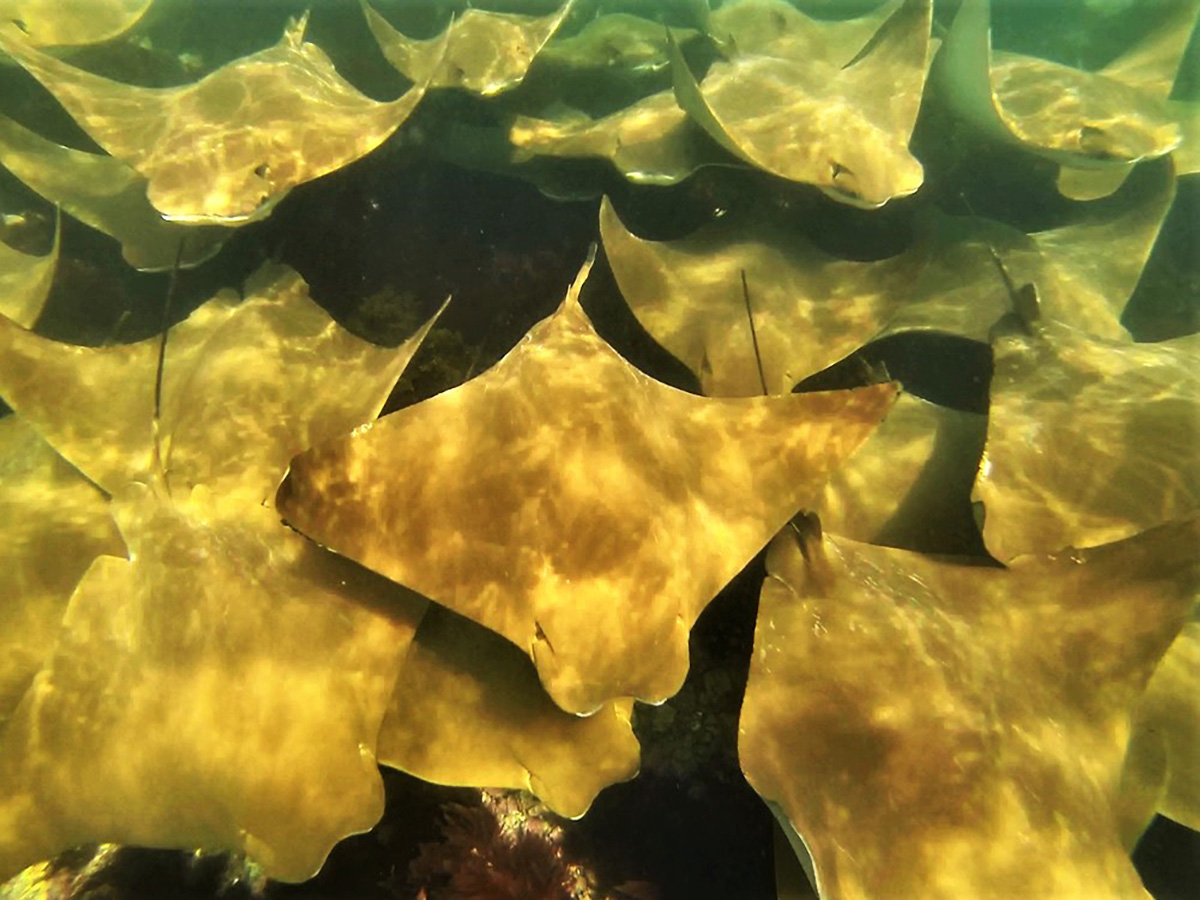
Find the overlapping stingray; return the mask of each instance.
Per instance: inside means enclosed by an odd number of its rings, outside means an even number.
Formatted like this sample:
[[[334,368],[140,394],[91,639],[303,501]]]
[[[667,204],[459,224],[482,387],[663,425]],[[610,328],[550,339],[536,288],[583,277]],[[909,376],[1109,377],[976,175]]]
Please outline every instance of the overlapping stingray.
[[[875,32],[850,49],[839,31],[861,37],[858,26],[810,20],[782,0],[744,0],[723,6],[712,18],[711,31],[732,46],[729,60],[715,63],[699,84],[677,50],[673,62],[676,95],[681,106],[720,144],[743,160],[782,177],[814,185],[841,202],[871,208],[916,191],[924,179],[921,164],[907,151],[928,71],[932,9],[931,0],[903,0]]]
[[[696,374],[706,394],[741,397],[762,392],[757,366],[760,359],[768,393],[781,393],[875,339],[907,331],[939,331],[986,343],[993,327],[1011,308],[1013,298],[997,268],[997,259],[1015,284],[1033,283],[1037,287],[1042,318],[1069,324],[1101,337],[1128,340],[1119,318],[1139,279],[1176,192],[1171,164],[1162,161],[1146,172],[1139,191],[1098,211],[1084,211],[1073,224],[1027,236],[1001,223],[970,217],[953,217],[929,210],[912,245],[898,256],[870,263],[831,258],[796,230],[775,224],[765,215],[729,214],[679,240],[656,242],[639,239],[625,228],[607,198],[600,208],[600,229],[605,251],[624,298],[649,334]],[[758,359],[750,327],[752,315],[758,344]]]
[[[25,327],[32,327],[41,313],[50,292],[57,266],[61,245],[61,221],[56,219],[54,240],[50,252],[40,257],[24,253],[0,241],[0,314]]]
[[[1145,892],[1128,857],[1115,816],[1121,804],[1120,777],[1133,708],[1159,660],[1182,627],[1200,584],[1200,520],[1191,520],[1092,550],[1021,558],[1006,569],[914,554],[788,529],[770,547],[739,738],[739,756],[748,780],[762,796],[778,806],[812,856],[819,892],[826,897],[917,896],[928,898],[1008,898],[1022,896],[1145,898]]]
[[[589,75],[594,78],[608,80],[614,78],[636,79],[664,71],[670,64],[669,44],[663,23],[627,13],[612,13],[595,17],[569,38],[554,37],[537,56],[537,66],[555,72]],[[682,44],[699,34],[693,28],[671,29],[675,40]]]
[[[535,57],[561,24],[575,1],[568,0],[554,13],[540,17],[492,12],[471,8],[450,23],[443,37],[426,40],[411,39],[397,30],[368,4],[361,0],[369,26],[388,61],[411,81],[436,87],[454,87],[489,96],[508,90],[521,82]]]
[[[119,36],[138,22],[150,6],[153,0],[90,0],[76,5],[66,15],[60,0],[0,0],[0,22],[18,22],[31,41],[38,45],[69,45],[97,43]]]
[[[398,768],[434,783],[529,790],[557,814],[575,819],[584,814],[601,788],[631,778],[638,772],[639,746],[631,728],[632,701],[619,699],[589,717],[576,717],[557,708],[545,692],[528,657],[498,634],[431,604],[406,655],[379,735],[379,763]]]
[[[106,509],[105,497],[64,460],[18,415],[0,419],[0,636],[0,732],[53,644],[67,601],[92,559],[101,554],[122,555],[125,549]]]
[[[292,455],[313,443],[346,430],[346,421],[363,422],[372,416],[358,411],[380,406],[416,346],[402,352],[369,344],[341,328],[308,297],[307,286],[294,271],[266,266],[247,283],[245,292],[254,302],[240,301],[235,291],[223,291],[170,331],[169,342],[170,365],[164,369],[162,400],[162,460],[172,485],[185,490],[202,483],[224,499],[247,494],[254,503],[270,497]],[[101,348],[66,345],[48,341],[0,319],[0,392],[56,449],[105,490],[115,495],[130,481],[150,482],[155,472],[152,430],[158,339]],[[251,385],[233,403],[228,393],[228,385]],[[356,398],[350,413],[344,412],[348,396]],[[95,394],[75,388],[86,384]]]
[[[194,84],[176,88],[151,89],[124,84],[85,72],[36,49],[14,27],[0,29],[0,47],[38,78],[97,143],[146,178],[149,202],[168,219],[190,222],[238,223],[266,214],[292,187],[343,167],[377,147],[408,117],[422,96],[425,86],[418,84],[397,100],[381,103],[364,96],[339,75],[321,48],[303,40],[307,16],[289,26],[279,44],[219,68]]]
[[[0,393],[62,453],[113,495],[112,506],[129,558],[101,557],[86,571],[65,612],[55,644],[0,737],[0,867],[5,874],[81,842],[108,840],[162,846],[234,848],[246,852],[273,877],[303,881],[317,870],[334,841],[374,824],[383,807],[373,748],[405,646],[412,636],[425,602],[320,550],[282,525],[265,503],[296,449],[365,422],[376,414],[424,332],[399,350],[372,346],[344,332],[308,298],[304,282],[291,270],[267,268],[249,286],[240,306],[217,299],[172,332],[163,390],[159,457],[153,453],[153,399],[158,340],[100,349],[62,346],[1,321]]]
[[[991,50],[989,0],[964,0],[936,63],[943,92],[956,113],[997,139],[1012,142],[1062,165],[1058,188],[1066,196],[1080,200],[1095,199],[1115,192],[1137,161],[1162,156],[1179,145],[1182,133],[1166,102],[1200,6],[1195,0],[1165,4],[1161,22],[1143,42],[1095,73],[1036,58]]]
[[[513,161],[522,162],[539,156],[570,157],[597,157],[609,160],[622,175],[635,184],[668,185],[680,182],[704,165],[729,164],[729,156],[699,134],[669,90],[651,95],[609,115],[594,119],[576,111],[560,110],[553,118],[515,117],[507,135],[515,149]]]
[[[597,336],[577,300],[589,263],[556,313],[539,324],[495,368],[460,387],[391,415],[343,439],[318,446],[296,458],[276,500],[287,521],[307,535],[497,632],[530,655],[551,698],[567,712],[591,713],[607,700],[626,696],[659,702],[677,691],[687,671],[687,633],[704,606],[800,506],[814,502],[828,473],[870,433],[893,401],[894,386],[881,385],[856,391],[735,401],[698,398],[656,383],[625,362]]]
[[[0,163],[30,188],[72,216],[121,242],[124,259],[138,270],[162,270],[172,268],[177,258],[181,267],[192,267],[212,257],[230,232],[218,226],[195,226],[165,221],[146,198],[147,180],[115,157],[89,153],[62,146],[40,136],[0,114]],[[19,324],[31,324],[11,315]]]
[[[788,393],[797,382],[847,356],[877,335],[903,301],[905,288],[921,273],[927,253],[918,246],[899,256],[876,262],[847,261],[829,256],[797,232],[775,225],[760,215],[730,213],[680,241],[654,242],[639,239],[624,227],[607,197],[600,210],[600,230],[606,254],[621,292],[644,328],[661,344],[697,374],[705,394],[717,396],[754,396],[764,392],[757,371],[760,358],[768,394]]]
[[[966,553],[976,550],[978,539],[971,508],[971,492],[986,436],[987,417],[943,407],[904,393],[881,425],[842,467],[831,476],[817,509],[828,531],[859,541],[921,552]]]
[[[1062,325],[1047,322],[1030,334],[1016,333],[999,336],[993,345],[995,369],[992,381],[987,443],[974,494],[985,506],[983,535],[989,551],[1002,562],[1027,553],[1102,545],[1200,511],[1200,335],[1152,344],[1119,343],[1091,337]]]
[[[970,217],[946,216],[932,210],[925,218],[922,237],[929,242],[929,265],[922,271],[904,306],[898,308],[882,335],[914,330],[938,330],[986,342],[996,321],[1009,310],[1012,301],[1008,286],[997,270],[997,260],[1016,287],[1031,282],[1037,290],[1041,319],[1061,322],[1099,337],[1124,341],[1130,338],[1120,319],[1138,283],[1175,196],[1176,184],[1173,164],[1161,160],[1140,174],[1139,187],[1097,209],[1083,209],[1075,221],[1060,227],[1026,235],[1002,223]]]
[[[271,877],[299,882],[315,874],[335,841],[375,825],[384,805],[373,749],[403,648],[411,639],[423,602],[401,600],[393,586],[313,547],[283,527],[271,510],[250,503],[231,508],[201,489],[177,502],[144,485],[130,484],[113,504],[131,558],[101,557],[89,568],[66,610],[52,653],[26,693],[0,742],[0,872],[6,874],[75,845],[100,840],[160,847],[232,849],[247,853]]]

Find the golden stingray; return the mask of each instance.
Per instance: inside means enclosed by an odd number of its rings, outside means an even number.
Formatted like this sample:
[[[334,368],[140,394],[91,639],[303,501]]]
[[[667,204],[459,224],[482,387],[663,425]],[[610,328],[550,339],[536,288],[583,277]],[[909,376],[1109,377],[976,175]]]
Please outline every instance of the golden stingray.
[[[1194,830],[1200,830],[1200,704],[1200,622],[1192,621],[1182,631],[1158,666],[1139,704],[1139,727],[1149,733],[1157,735],[1164,741],[1166,783],[1157,805],[1162,813]]]
[[[739,737],[741,767],[759,794],[780,807],[814,863],[818,891],[825,897],[1011,898],[1020,896],[1146,898],[1114,819],[1132,710],[1158,662],[1183,625],[1200,582],[1200,520],[1174,524],[1117,544],[1071,554],[1024,557],[1008,569],[881,548],[816,533],[811,521],[782,533],[770,547]]]
[[[620,290],[644,329],[697,375],[705,394],[717,396],[754,396],[764,392],[757,365],[760,356],[767,394],[787,394],[797,382],[847,356],[877,335],[903,301],[905,288],[921,273],[927,255],[920,245],[899,256],[876,262],[857,262],[830,257],[797,232],[774,225],[760,215],[730,214],[677,241],[655,242],[639,239],[624,227],[607,197],[600,210],[600,229],[605,251]],[[755,331],[752,335],[740,273],[744,272]]]
[[[875,4],[875,8],[851,17],[814,17],[803,11],[801,5],[771,0],[740,0],[719,7],[710,17],[709,30],[714,39],[729,53],[752,53],[795,59],[810,57],[827,58],[840,66],[848,66],[904,1],[892,0]]]
[[[723,147],[751,164],[788,179],[813,184],[838,201],[870,209],[916,191],[923,181],[923,167],[908,151],[928,69],[932,12],[931,0],[905,0],[860,48],[846,55],[837,42],[756,39],[753,49],[735,39],[731,60],[714,63],[699,85],[676,47],[673,62],[676,94],[681,107]],[[714,14],[714,28],[729,28],[729,19],[741,11],[766,6],[780,30],[788,33],[793,21],[805,18],[781,0],[743,0]],[[841,26],[832,22],[824,27],[833,33]]]
[[[401,597],[396,587],[320,550],[280,525],[274,512],[253,503],[235,509],[199,488],[186,500],[170,500],[151,488],[133,483],[113,501],[131,559],[101,557],[91,566],[71,600],[52,654],[22,701],[0,745],[0,878],[74,845],[99,840],[162,847],[229,849],[245,852],[272,878],[299,882],[315,875],[335,841],[373,826],[383,811],[383,790],[372,751],[403,650],[411,637],[424,602]]]
[[[315,874],[335,840],[374,825],[384,802],[373,749],[397,670],[426,602],[325,552],[283,526],[266,501],[296,449],[372,419],[429,326],[399,349],[377,348],[343,331],[309,300],[303,282],[289,269],[267,266],[247,286],[248,299],[235,308],[218,300],[175,329],[169,342],[160,431],[163,467],[146,463],[153,408],[127,395],[153,396],[158,340],[98,349],[67,347],[7,326],[0,390],[16,407],[38,411],[38,430],[84,471],[101,473],[130,558],[101,557],[91,566],[70,600],[52,653],[20,703],[0,743],[0,870],[7,873],[81,842],[107,840],[163,846],[228,848],[246,852],[272,877],[301,881]],[[80,406],[100,411],[76,430]]]
[[[88,0],[72,7],[66,15],[60,0],[0,0],[0,22],[19,22],[31,41],[38,45],[72,45],[97,43],[118,37],[136,24],[150,7],[152,0]]]
[[[0,419],[0,664],[0,732],[51,647],[69,597],[92,559],[101,554],[122,555],[125,548],[107,511],[105,497],[62,458],[19,416],[11,415]]]
[[[687,672],[689,629],[705,605],[799,507],[814,502],[828,473],[865,438],[890,407],[896,388],[885,384],[857,391],[738,400],[701,399],[655,382],[631,366],[598,337],[578,301],[589,260],[556,313],[540,323],[491,370],[459,387],[384,418],[346,438],[318,446],[296,458],[276,500],[286,520],[301,532],[506,637],[531,656],[551,698],[565,711],[589,715],[610,699],[630,697],[657,703],[677,692]]]
[[[416,345],[407,345],[403,351],[370,345],[343,330],[309,298],[306,283],[292,270],[267,265],[246,284],[244,303],[231,291],[223,291],[170,331],[162,397],[162,458],[172,485],[206,484],[223,498],[248,492],[253,503],[269,498],[294,453],[371,417],[341,414],[347,396],[360,391],[367,408],[380,407]],[[48,341],[0,319],[0,394],[87,476],[114,495],[130,480],[146,481],[154,471],[152,430],[154,374],[158,355],[158,339],[101,348],[70,346]],[[240,393],[230,396],[222,387],[228,383],[250,385]]]
[[[1120,341],[1130,337],[1119,320],[1137,285],[1174,198],[1176,185],[1172,162],[1163,160],[1144,167],[1136,188],[1096,209],[1083,209],[1071,224],[1027,235],[1001,223],[972,217],[947,216],[930,210],[921,228],[922,240],[929,242],[929,264],[920,274],[903,306],[898,308],[882,335],[914,330],[937,330],[987,342],[993,325],[1012,307],[1012,298],[992,254],[998,258],[1016,287],[1030,282],[1037,287],[1041,319],[1059,321],[1096,336]]]
[[[1182,133],[1166,102],[1200,5],[1196,0],[1165,4],[1161,22],[1143,42],[1095,73],[1015,53],[991,52],[989,0],[965,0],[954,20],[937,64],[942,90],[955,112],[995,139],[1012,142],[1062,165],[1058,188],[1066,196],[1080,200],[1098,199],[1117,190],[1136,162],[1170,153],[1180,142]]]
[[[146,198],[147,180],[115,157],[80,151],[51,142],[0,114],[0,163],[29,187],[73,217],[121,242],[124,260],[143,272],[171,269],[177,258],[182,267],[192,267],[214,256],[230,232],[219,226],[194,226],[165,221]]]
[[[882,424],[841,468],[832,474],[817,508],[823,524],[833,533],[859,541],[921,552],[969,553],[978,547],[978,537],[971,506],[971,492],[986,436],[987,416],[945,408],[904,393]]]
[[[795,230],[746,213],[726,215],[683,239],[660,242],[641,240],[626,229],[607,198],[600,207],[600,233],[620,291],[647,332],[696,374],[706,394],[744,397],[762,392],[753,340],[756,336],[768,393],[786,393],[800,380],[834,363],[873,339],[908,331],[939,331],[986,343],[993,327],[1012,307],[1012,298],[995,264],[998,257],[1014,284],[1034,283],[1038,288],[1042,318],[1067,323],[1103,338],[1129,340],[1119,318],[1138,281],[1174,197],[1175,181],[1169,161],[1160,161],[1140,173],[1140,187],[1094,211],[1083,211],[1074,223],[1028,236],[999,222],[927,211],[918,228],[916,241],[899,256],[875,262],[857,262],[830,257]],[[744,271],[755,330],[753,336],[740,278]]]
[[[485,96],[498,94],[519,84],[536,56],[560,25],[572,7],[574,0],[568,0],[554,13],[540,17],[497,13],[471,8],[451,22],[443,36],[429,40],[412,39],[399,32],[364,0],[360,0],[370,28],[387,60],[411,81],[441,88],[460,88]]]
[[[233,224],[264,216],[291,188],[336,170],[360,158],[382,143],[411,113],[425,91],[420,84],[395,101],[381,103],[364,96],[339,75],[322,49],[303,40],[307,16],[289,26],[279,44],[221,67],[194,84],[176,88],[145,88],[116,82],[78,69],[34,48],[14,29],[0,29],[0,46],[38,79],[100,146],[147,178],[149,202],[166,218],[177,221]]]
[[[435,605],[430,605],[406,654],[379,737],[378,761],[439,784],[522,789],[533,793],[557,814],[572,818],[582,817],[601,788],[633,777],[639,769],[639,747],[630,724],[632,702],[615,700],[590,717],[577,717],[558,709],[544,691],[528,658],[519,649],[495,633]]]
[[[556,36],[538,55],[536,66],[558,73],[584,74],[607,81],[617,78],[635,79],[664,71],[671,64],[666,30],[661,23],[627,13],[612,13],[598,16],[585,24],[577,33],[565,38]],[[695,29],[673,28],[672,33],[676,41],[682,44],[700,35]]]
[[[609,115],[595,119],[575,111],[559,112],[553,119],[515,116],[509,131],[509,139],[515,149],[514,161],[523,162],[538,156],[572,157],[597,157],[609,160],[624,177],[635,184],[668,185],[682,181],[703,165],[730,164],[729,156],[698,134],[670,91],[651,95]]]
[[[57,217],[53,242],[49,252],[41,257],[21,252],[0,241],[0,314],[25,327],[32,327],[40,315],[48,297],[55,275],[61,247],[61,220]]]
[[[989,552],[1002,562],[1027,553],[1094,546],[1125,538],[1162,523],[1195,515],[1200,505],[1200,335],[1151,344],[1115,342],[1089,336],[1061,324],[1046,323],[1031,335],[1016,333],[998,336],[992,346],[995,360],[986,448],[973,495],[985,505],[983,536]]]

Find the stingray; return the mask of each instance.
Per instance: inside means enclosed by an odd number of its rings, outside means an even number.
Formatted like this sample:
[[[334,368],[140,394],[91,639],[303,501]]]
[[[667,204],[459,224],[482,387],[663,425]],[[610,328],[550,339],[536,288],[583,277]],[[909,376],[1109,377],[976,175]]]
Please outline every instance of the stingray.
[[[1200,513],[1200,369],[1200,335],[1151,344],[1115,342],[1089,336],[1061,324],[1045,323],[1028,335],[1019,331],[999,335],[993,345],[995,369],[991,385],[987,444],[973,495],[985,508],[983,534],[989,552],[1002,562],[1027,553],[1096,546],[1131,536],[1166,522]]]
[[[863,542],[923,552],[968,553],[977,549],[978,537],[971,507],[971,492],[986,436],[986,416],[946,408],[904,393],[882,424],[841,468],[832,474],[817,508],[823,524],[833,533]]]
[[[713,13],[711,32],[731,45],[729,60],[715,62],[699,84],[676,47],[673,63],[676,95],[682,108],[717,142],[739,158],[783,178],[815,185],[837,201],[871,209],[916,191],[924,180],[922,166],[908,151],[928,69],[932,7],[930,0],[903,0],[873,35],[849,50],[839,32],[862,36],[855,24],[811,21],[782,0],[740,0]]]
[[[798,508],[814,502],[828,473],[868,435],[894,400],[895,386],[879,385],[857,391],[720,401],[689,395],[653,381],[623,360],[595,332],[577,299],[591,262],[587,263],[556,313],[541,322],[491,370],[459,387],[384,418],[342,439],[321,444],[295,458],[276,501],[287,522],[302,533],[504,636],[531,657],[550,696],[564,711],[588,715],[609,699],[629,697],[658,703],[677,692],[686,674],[688,630],[706,604]]]
[[[1129,340],[1118,319],[1135,288],[1176,192],[1171,165],[1163,160],[1147,170],[1139,190],[1080,215],[1074,223],[1028,236],[999,222],[927,211],[917,225],[915,241],[897,257],[871,262],[840,260],[819,249],[796,228],[748,211],[729,213],[682,239],[658,242],[639,239],[625,228],[608,199],[600,207],[600,232],[617,284],[635,316],[651,336],[696,374],[705,393],[725,397],[762,393],[757,367],[760,358],[768,393],[781,393],[875,339],[907,331],[937,331],[987,343],[994,324],[1008,312],[1013,300],[996,266],[999,261],[1014,284],[1036,284],[1042,318],[1064,322],[1104,338]]]
[[[75,150],[48,140],[0,114],[0,163],[30,188],[77,219],[119,241],[125,261],[143,272],[169,269],[178,260],[181,267],[192,267],[214,256],[230,231],[218,226],[196,226],[164,221],[146,197],[147,180],[115,157]],[[30,323],[9,315],[20,324]]]
[[[668,39],[663,25],[640,16],[623,13],[614,13],[595,17],[570,37],[554,37],[537,56],[536,67],[551,72],[576,76],[583,75],[609,83],[615,79],[634,80],[646,78],[665,71],[671,64]],[[683,45],[700,35],[694,28],[672,28],[674,40]]]
[[[1080,200],[1097,199],[1115,191],[1138,161],[1165,155],[1181,143],[1181,132],[1166,102],[1200,5],[1195,0],[1166,4],[1160,24],[1139,44],[1097,72],[1088,72],[1053,62],[1012,53],[992,52],[989,25],[989,0],[964,0],[936,63],[942,92],[955,112],[989,136],[1017,145],[1060,164],[1059,189],[1065,196]]]
[[[0,46],[49,90],[95,142],[146,178],[149,202],[168,220],[234,224],[265,216],[291,188],[341,168],[373,150],[404,122],[421,98],[425,87],[419,84],[395,101],[378,103],[359,92],[338,74],[321,48],[304,40],[306,16],[289,26],[279,44],[226,65],[193,84],[175,88],[146,88],[120,83],[83,71],[36,49],[14,28],[0,29]]]
[[[633,777],[638,771],[640,749],[631,727],[632,702],[616,700],[589,717],[577,717],[559,709],[542,688],[530,659],[503,637],[435,605],[429,606],[406,655],[381,729],[377,753],[380,763],[439,784],[521,789],[533,793],[558,815],[577,819],[585,813],[601,788]]]
[[[57,450],[106,490],[129,556],[101,556],[89,567],[68,603],[51,649],[0,737],[0,871],[6,874],[79,843],[103,839],[151,845],[237,849],[259,862],[270,877],[301,881],[315,874],[335,840],[374,825],[384,802],[373,749],[400,663],[426,602],[319,549],[282,525],[267,503],[291,455],[314,441],[344,432],[375,416],[426,329],[399,349],[376,347],[345,332],[309,299],[303,281],[289,269],[266,267],[247,285],[244,303],[220,296],[171,332],[157,418],[154,387],[160,340],[101,348],[69,348],[0,321],[0,392]]]
[[[514,117],[508,136],[514,149],[513,160],[520,163],[541,156],[569,158],[597,157],[609,160],[624,177],[634,184],[669,185],[680,182],[704,165],[731,164],[728,155],[698,134],[669,90],[651,95],[609,115],[595,119],[574,110],[556,110],[552,118]]]
[[[904,290],[922,271],[927,255],[919,245],[896,257],[875,262],[848,261],[828,255],[791,227],[777,225],[756,212],[733,212],[677,241],[655,242],[641,240],[626,229],[607,198],[600,210],[600,231],[608,259],[623,296],[648,333],[698,375],[704,393],[719,396],[749,396],[764,393],[757,366],[761,362],[767,394],[786,394],[797,382],[847,356],[878,335],[902,300]]]
[[[411,39],[397,30],[365,2],[361,0],[369,26],[387,60],[411,81],[439,88],[460,88],[485,96],[491,96],[513,88],[522,81],[531,63],[571,10],[574,0],[568,0],[556,12],[540,17],[490,12],[471,8],[450,23],[442,37],[428,40]]]
[[[976,217],[950,216],[929,210],[919,230],[930,246],[930,264],[922,271],[907,299],[881,334],[934,329],[987,343],[993,326],[1011,307],[1010,289],[996,267],[1002,267],[1015,287],[1029,282],[1036,286],[1041,318],[1063,323],[1102,338],[1127,341],[1130,336],[1121,323],[1122,314],[1139,281],[1175,197],[1176,181],[1172,162],[1164,160],[1145,167],[1135,189],[1096,208],[1083,208],[1069,224],[1026,235],[1004,224]]]
[[[61,245],[61,219],[56,219],[54,239],[49,252],[41,256],[26,254],[0,241],[0,314],[25,327],[31,327],[39,316],[47,300],[57,267]]]
[[[107,511],[105,496],[64,460],[19,416],[11,415],[0,419],[0,732],[52,646],[69,597],[92,559],[102,554],[122,555],[125,548]]]
[[[775,807],[802,856],[810,857],[819,894],[826,897],[1008,898],[1022,896],[1142,898],[1146,895],[1126,852],[1119,821],[1121,768],[1135,705],[1157,664],[1184,623],[1200,583],[1200,519],[1173,524],[1125,541],[1085,551],[1023,557],[1007,569],[944,557],[929,557],[818,534],[810,519],[781,533],[769,550],[739,740],[739,759],[750,784]]]
[[[134,26],[150,7],[152,0],[88,0],[73,7],[65,15],[62,3],[57,0],[0,0],[0,22],[18,22],[31,41],[38,45],[72,45],[97,43],[118,37]]]

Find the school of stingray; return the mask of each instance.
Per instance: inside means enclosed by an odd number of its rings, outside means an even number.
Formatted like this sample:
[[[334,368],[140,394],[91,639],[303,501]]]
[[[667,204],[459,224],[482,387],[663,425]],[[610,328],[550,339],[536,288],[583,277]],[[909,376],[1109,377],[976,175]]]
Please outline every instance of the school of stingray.
[[[526,789],[561,816],[582,817],[600,791],[639,772],[633,706],[667,701],[685,682],[690,630],[711,599],[762,551],[767,562],[737,744],[743,775],[775,815],[821,898],[1147,897],[1129,852],[1156,813],[1200,830],[1200,336],[1139,343],[1121,323],[1180,183],[1197,171],[1196,105],[1171,96],[1200,0],[1157,5],[1145,32],[1097,70],[992,47],[988,0],[887,0],[855,18],[828,19],[784,0],[735,0],[656,6],[579,0],[528,15],[470,7],[433,35],[409,36],[395,4],[360,7],[381,54],[412,86],[393,100],[372,99],[345,79],[296,18],[276,43],[171,87],[134,86],[87,70],[174,0],[93,0],[68,17],[50,0],[0,0],[0,52],[51,94],[96,146],[86,151],[42,136],[0,97],[0,164],[59,211],[51,248],[40,256],[0,243],[0,395],[12,410],[0,428],[0,881],[84,842],[236,850],[284,882],[312,878],[339,839],[372,828],[384,809],[380,764],[441,784]],[[589,197],[558,163],[584,160],[636,189],[680,184],[701,170],[759,170],[867,217],[920,198],[933,173],[909,148],[922,102],[936,102],[965,130],[1057,172],[1051,187],[1075,205],[1070,223],[1033,234],[962,208],[924,203],[909,245],[882,260],[838,258],[776,208],[739,209],[669,241],[634,234],[613,198],[593,192],[596,246],[558,306],[492,366],[439,395],[378,417],[436,316],[397,348],[350,334],[312,299],[300,272],[271,262],[151,338],[99,346],[64,344],[38,333],[71,217],[118,243],[128,267],[162,272],[205,265],[237,229],[270,217],[285,196],[405,135],[405,120],[437,93],[464,93],[495,113],[500,139],[479,150],[466,137],[477,123],[447,121],[426,139],[459,161],[529,180],[551,197]],[[796,392],[792,388],[876,340],[930,331],[989,346],[994,364],[986,414],[945,408],[906,392],[884,372],[864,372],[858,387]],[[699,394],[667,386],[639,370],[597,334],[579,297],[599,252],[640,326],[695,376]],[[944,536],[967,531],[986,553]]]

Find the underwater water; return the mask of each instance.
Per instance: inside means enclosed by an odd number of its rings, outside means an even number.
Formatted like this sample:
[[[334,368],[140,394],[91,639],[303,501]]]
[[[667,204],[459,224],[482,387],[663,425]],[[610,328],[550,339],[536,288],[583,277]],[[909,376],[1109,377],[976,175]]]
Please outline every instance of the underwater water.
[[[1200,897],[1200,81],[1199,0],[406,0],[226,3],[185,0],[0,1],[0,898],[420,898],[424,900]]]

